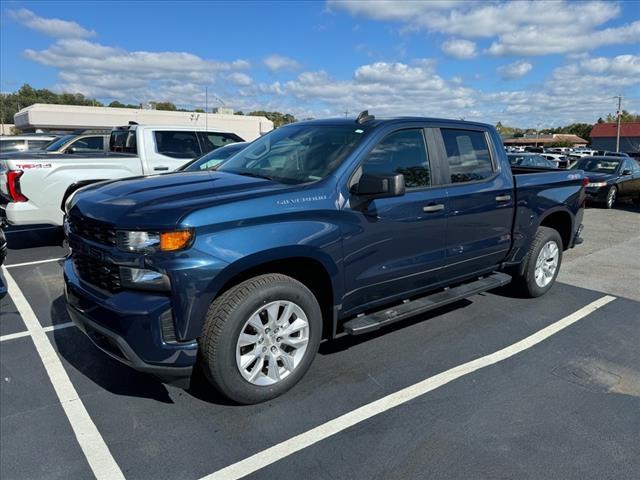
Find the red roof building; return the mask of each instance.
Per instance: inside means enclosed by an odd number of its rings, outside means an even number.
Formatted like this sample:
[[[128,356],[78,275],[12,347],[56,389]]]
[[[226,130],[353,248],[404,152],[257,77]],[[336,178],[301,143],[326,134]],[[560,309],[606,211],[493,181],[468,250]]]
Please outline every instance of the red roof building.
[[[591,147],[598,150],[616,151],[616,147],[617,123],[598,123],[593,126],[590,134],[591,142]],[[640,152],[640,122],[626,122],[621,123],[620,134],[620,145],[619,149],[621,152],[636,153]]]

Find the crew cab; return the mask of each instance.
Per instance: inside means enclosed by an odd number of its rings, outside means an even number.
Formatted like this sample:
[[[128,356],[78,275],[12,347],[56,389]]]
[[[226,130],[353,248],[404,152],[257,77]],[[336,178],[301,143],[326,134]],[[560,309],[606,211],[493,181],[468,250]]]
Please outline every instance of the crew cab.
[[[565,251],[580,242],[586,179],[581,171],[511,167],[495,127],[479,123],[425,118],[376,119],[365,111],[356,119],[315,120],[283,126],[254,141],[216,169],[102,183],[82,189],[67,202],[65,228],[71,252],[64,264],[65,293],[70,318],[103,351],[138,370],[152,373],[167,381],[190,378],[197,360],[209,384],[233,401],[246,404],[268,400],[290,389],[307,371],[322,339],[367,333],[480,292],[512,283],[529,297],[541,296],[553,286]]]
[[[79,188],[97,182],[133,176],[157,174],[172,171],[189,161],[221,146],[243,140],[239,136],[231,132],[197,130],[189,127],[138,125],[134,124],[112,130],[109,139],[109,152],[78,152],[67,155],[50,155],[45,152],[37,155],[0,157],[0,196],[6,200],[0,203],[0,216],[5,215],[7,223],[15,225],[40,224],[62,225],[63,217],[62,206],[65,200]]]

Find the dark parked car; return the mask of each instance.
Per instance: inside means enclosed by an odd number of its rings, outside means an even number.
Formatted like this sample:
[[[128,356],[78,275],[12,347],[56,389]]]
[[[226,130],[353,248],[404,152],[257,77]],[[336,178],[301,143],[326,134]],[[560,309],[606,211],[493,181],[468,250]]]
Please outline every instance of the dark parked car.
[[[512,166],[526,167],[537,168],[557,168],[556,163],[543,157],[540,155],[532,153],[528,153],[513,153],[507,154],[509,161]]]
[[[72,250],[64,265],[66,301],[71,318],[99,348],[133,368],[163,377],[190,377],[196,364],[213,387],[238,403],[256,403],[278,396],[296,384],[308,370],[323,338],[364,334],[514,280],[525,296],[541,296],[553,286],[565,251],[579,243],[584,200],[584,177],[581,171],[535,170],[510,166],[495,127],[473,122],[419,118],[376,119],[364,112],[357,119],[316,120],[285,125],[259,138],[214,171],[184,172],[110,182],[83,188],[67,202],[65,227]]]
[[[584,157],[576,162],[571,169],[584,171],[589,180],[586,190],[587,200],[603,204],[607,208],[612,208],[618,198],[632,198],[635,203],[640,203],[640,164],[629,157],[599,156],[597,157]]]
[[[216,169],[226,160],[236,153],[245,148],[248,144],[248,142],[236,142],[218,148],[184,165],[175,171],[189,171],[212,170]]]

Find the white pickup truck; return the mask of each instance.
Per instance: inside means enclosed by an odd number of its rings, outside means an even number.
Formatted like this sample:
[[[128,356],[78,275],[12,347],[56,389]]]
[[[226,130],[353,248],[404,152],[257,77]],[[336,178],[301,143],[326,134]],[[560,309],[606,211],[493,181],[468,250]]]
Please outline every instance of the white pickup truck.
[[[46,224],[61,226],[63,221],[62,205],[65,199],[77,189],[95,182],[141,175],[149,175],[172,171],[189,161],[217,148],[243,139],[234,133],[228,132],[198,130],[188,127],[133,125],[113,129],[109,139],[109,153],[89,153],[61,156],[35,154],[25,158],[4,155],[0,160],[0,222],[3,216],[8,224],[17,225]]]

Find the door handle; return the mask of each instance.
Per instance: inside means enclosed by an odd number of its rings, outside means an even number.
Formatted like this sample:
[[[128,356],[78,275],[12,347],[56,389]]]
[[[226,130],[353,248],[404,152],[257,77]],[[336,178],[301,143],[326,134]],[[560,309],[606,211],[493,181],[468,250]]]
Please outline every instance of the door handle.
[[[511,195],[506,194],[508,195],[500,195],[495,197],[495,200],[498,202],[507,202],[511,200]]]
[[[434,204],[430,205],[427,205],[422,208],[423,212],[427,213],[431,213],[439,211],[444,210],[445,207],[444,204]]]
[[[154,171],[168,171],[169,169],[169,167],[159,166],[161,167],[154,167]]]

